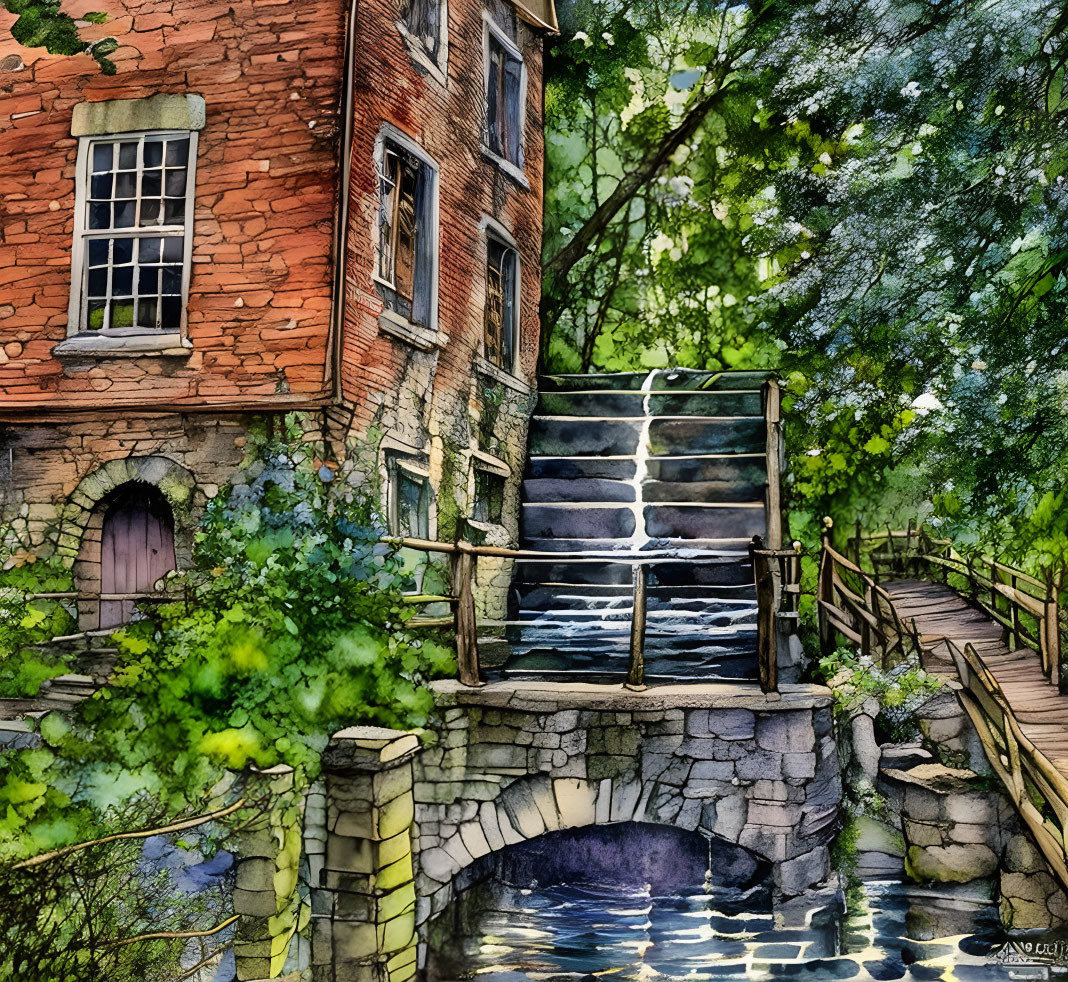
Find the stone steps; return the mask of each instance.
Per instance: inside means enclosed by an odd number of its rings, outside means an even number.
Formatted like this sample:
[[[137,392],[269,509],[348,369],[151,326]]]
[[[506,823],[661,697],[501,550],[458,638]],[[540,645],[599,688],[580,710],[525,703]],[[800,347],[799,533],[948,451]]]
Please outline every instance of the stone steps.
[[[770,373],[763,371],[714,372],[686,369],[677,369],[655,373],[650,387],[652,391],[678,390],[695,391],[742,389],[759,390]],[[641,391],[649,378],[649,372],[624,372],[593,375],[544,375],[539,381],[539,387],[542,392],[605,390],[610,391]]]
[[[650,680],[755,678],[756,603],[748,554],[752,536],[765,533],[766,435],[761,389],[766,373],[657,372],[592,376],[554,376],[543,380],[537,413],[531,421],[529,461],[523,488],[522,541],[525,548],[560,555],[560,559],[524,560],[515,564],[507,645],[498,662],[498,677],[620,681],[627,673],[633,605],[633,563],[639,556],[646,570],[647,604],[645,663]]]
[[[614,392],[593,390],[577,392],[542,392],[535,411],[537,416],[606,417],[641,417],[647,412],[654,417],[669,416],[726,417],[741,416],[759,416],[762,411],[760,390],[730,390],[703,392],[678,392],[648,393],[640,391]]]
[[[760,503],[687,503],[650,503],[642,509],[647,534],[655,538],[721,540],[749,540],[755,534],[763,534],[765,529],[763,507]],[[582,502],[525,503],[522,507],[523,528],[528,541],[539,539],[630,539],[636,531],[635,509],[626,503],[616,504],[596,501]]]

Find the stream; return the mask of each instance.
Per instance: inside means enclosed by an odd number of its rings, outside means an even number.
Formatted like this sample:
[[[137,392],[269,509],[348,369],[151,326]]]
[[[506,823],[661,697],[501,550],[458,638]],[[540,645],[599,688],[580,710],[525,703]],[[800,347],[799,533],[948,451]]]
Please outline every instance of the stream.
[[[1068,978],[1068,969],[1048,962],[1068,963],[1068,944],[1052,936],[1007,938],[998,921],[996,904],[959,894],[935,892],[895,882],[866,882],[857,910],[846,915],[826,906],[790,911],[791,926],[777,925],[765,890],[700,887],[671,896],[656,896],[642,888],[600,884],[515,887],[496,879],[471,888],[437,919],[432,929],[427,978],[433,982],[475,979],[491,982],[593,982],[593,978],[611,980],[799,979],[814,980],[955,980],[959,982]]]

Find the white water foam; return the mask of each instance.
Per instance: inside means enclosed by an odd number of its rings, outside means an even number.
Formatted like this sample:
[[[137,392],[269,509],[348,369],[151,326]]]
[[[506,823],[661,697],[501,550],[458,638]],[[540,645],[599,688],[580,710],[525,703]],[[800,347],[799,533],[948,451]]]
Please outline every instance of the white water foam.
[[[631,537],[630,550],[639,552],[646,547],[651,540],[647,532],[645,516],[644,483],[648,476],[649,441],[652,418],[651,399],[654,380],[659,370],[653,368],[642,383],[641,390],[644,394],[642,401],[643,420],[634,457],[635,463],[635,472],[629,482],[634,490],[634,501],[631,507],[634,517],[634,532]]]

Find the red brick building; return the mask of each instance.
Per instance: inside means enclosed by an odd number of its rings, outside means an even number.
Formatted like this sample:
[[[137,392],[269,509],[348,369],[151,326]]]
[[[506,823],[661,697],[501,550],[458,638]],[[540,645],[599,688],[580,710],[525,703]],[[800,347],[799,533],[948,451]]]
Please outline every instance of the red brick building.
[[[541,38],[554,23],[550,0],[528,8],[491,0],[367,0],[350,8],[341,0],[256,0],[187,4],[163,0],[72,0],[62,9],[76,17],[103,8],[107,23],[78,22],[82,39],[116,38],[115,75],[107,76],[89,55],[51,55],[10,39],[15,16],[0,11],[0,519],[34,551],[59,545],[87,590],[98,587],[108,516],[121,506],[130,529],[172,523],[178,562],[188,550],[197,512],[242,460],[248,427],[257,419],[302,410],[310,431],[360,449],[361,465],[383,477],[384,507],[397,530],[433,535],[457,535],[459,517],[472,518],[490,539],[515,535],[516,491],[537,348],[542,161]],[[128,484],[159,489],[131,506]]]

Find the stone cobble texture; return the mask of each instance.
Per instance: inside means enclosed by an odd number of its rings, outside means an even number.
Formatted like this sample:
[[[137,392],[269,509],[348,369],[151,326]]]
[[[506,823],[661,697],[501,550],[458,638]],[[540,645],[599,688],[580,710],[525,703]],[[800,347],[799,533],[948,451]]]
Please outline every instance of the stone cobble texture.
[[[841,794],[829,699],[768,701],[757,692],[750,708],[685,706],[623,711],[581,708],[540,698],[540,706],[487,705],[439,683],[439,705],[444,707],[440,743],[421,754],[415,764],[415,846],[417,853],[417,921],[423,923],[443,908],[453,896],[453,879],[476,860],[502,848],[555,830],[616,822],[655,822],[703,832],[739,845],[772,862],[779,896],[796,896],[830,876],[828,851]]]

